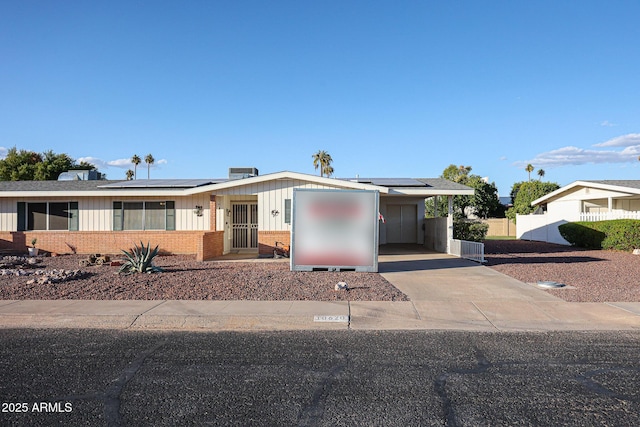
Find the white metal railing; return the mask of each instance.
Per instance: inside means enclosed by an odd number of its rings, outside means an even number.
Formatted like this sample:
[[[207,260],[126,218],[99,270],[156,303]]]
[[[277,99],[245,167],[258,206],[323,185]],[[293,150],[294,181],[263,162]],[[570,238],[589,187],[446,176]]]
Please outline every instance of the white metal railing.
[[[600,212],[586,213],[584,212],[580,213],[580,221],[591,222],[607,220],[622,219],[640,219],[640,211],[615,211],[613,212]]]
[[[466,240],[450,239],[450,254],[463,258],[475,261],[481,263],[485,263],[484,254],[484,243],[465,241]]]

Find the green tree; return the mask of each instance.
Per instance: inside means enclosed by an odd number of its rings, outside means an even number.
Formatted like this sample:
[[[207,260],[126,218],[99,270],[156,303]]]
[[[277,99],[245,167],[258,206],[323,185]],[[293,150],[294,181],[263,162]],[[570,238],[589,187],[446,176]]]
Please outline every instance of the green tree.
[[[41,154],[31,151],[14,148],[9,149],[5,158],[0,160],[0,180],[7,181],[30,180],[56,180],[61,173],[70,170],[82,168],[91,170],[97,168],[93,165],[86,162],[76,163],[76,161],[66,154],[57,154],[50,150]]]
[[[134,176],[134,171],[130,169],[129,168],[126,172],[126,179],[128,180],[132,180]]]
[[[541,180],[545,175],[545,171],[543,169],[539,169],[537,173],[538,177],[539,175],[539,180]]]
[[[515,220],[517,214],[525,215],[531,213],[535,210],[535,207],[531,206],[531,202],[552,192],[560,188],[560,187],[557,183],[537,181],[530,181],[526,182],[514,183],[511,193],[514,206],[507,210],[506,215],[509,218]]]
[[[148,174],[148,180],[150,177],[150,167],[155,161],[154,156],[153,158],[152,154],[147,154],[149,155],[145,156],[145,163],[147,164]]]
[[[131,159],[131,162],[134,166],[134,179],[137,179],[137,167],[141,162],[142,161],[140,157],[136,154],[134,154]]]
[[[497,188],[495,183],[490,183],[478,175],[471,174],[472,166],[456,166],[452,164],[443,170],[441,177],[460,184],[474,188],[475,191],[473,196],[462,196],[458,195],[453,197],[453,215],[455,220],[466,218],[470,216],[475,216],[483,218],[498,216],[502,214]],[[439,197],[437,206],[439,215],[445,215],[448,211],[448,200],[444,197]],[[435,216],[435,202],[433,197],[425,201],[426,215],[431,217]]]
[[[312,155],[314,168],[316,170],[320,169],[320,175],[321,177],[325,175],[330,176],[333,174],[334,170],[331,165],[332,161],[330,154],[323,150],[319,150],[318,152]]]

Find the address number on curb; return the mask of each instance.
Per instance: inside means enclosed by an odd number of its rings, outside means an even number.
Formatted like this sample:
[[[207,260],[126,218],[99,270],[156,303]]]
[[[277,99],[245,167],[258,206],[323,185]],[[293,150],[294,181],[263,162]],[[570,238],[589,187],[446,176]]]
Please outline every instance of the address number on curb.
[[[315,315],[314,318],[314,322],[344,322],[348,323],[349,319],[349,316],[345,315]]]

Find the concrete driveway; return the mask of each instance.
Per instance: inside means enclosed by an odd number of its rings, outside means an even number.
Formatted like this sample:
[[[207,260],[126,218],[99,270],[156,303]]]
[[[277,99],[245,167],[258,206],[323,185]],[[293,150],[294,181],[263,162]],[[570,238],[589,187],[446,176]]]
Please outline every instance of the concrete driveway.
[[[352,329],[432,329],[487,330],[563,330],[640,329],[640,304],[592,303],[568,303],[541,290],[471,261],[444,254],[422,251],[419,247],[405,248],[385,248],[379,257],[379,272],[391,283],[411,298],[410,302],[385,303],[383,316],[381,303],[371,302],[351,302]]]

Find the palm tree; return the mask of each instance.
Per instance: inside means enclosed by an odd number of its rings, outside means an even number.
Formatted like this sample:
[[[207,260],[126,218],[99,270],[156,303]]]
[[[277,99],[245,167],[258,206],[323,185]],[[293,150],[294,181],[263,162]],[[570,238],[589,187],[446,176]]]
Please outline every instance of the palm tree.
[[[314,168],[316,169],[320,168],[320,174],[321,178],[325,173],[328,176],[333,173],[333,168],[331,167],[332,159],[330,155],[324,150],[319,150],[318,152],[312,155]]]
[[[141,158],[136,154],[134,154],[131,159],[131,161],[134,165],[134,179],[137,179],[137,167],[141,162]]]
[[[537,173],[537,174],[539,177],[539,182],[545,175],[545,171],[543,169],[539,169]]]
[[[152,154],[149,154],[145,156],[145,163],[147,163],[148,173],[148,180],[150,177],[150,167],[155,161],[154,156],[153,158]]]
[[[128,180],[132,180],[134,176],[135,172],[130,169],[129,168],[126,172],[126,179]]]
[[[327,177],[330,177],[334,172],[334,170],[332,166],[326,166],[324,172]]]
[[[532,164],[528,164],[525,169],[528,172],[529,176],[529,181],[531,181],[531,173],[534,169],[533,165]]]

